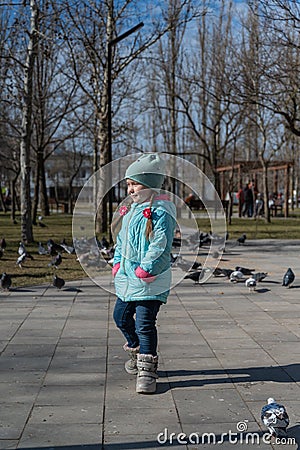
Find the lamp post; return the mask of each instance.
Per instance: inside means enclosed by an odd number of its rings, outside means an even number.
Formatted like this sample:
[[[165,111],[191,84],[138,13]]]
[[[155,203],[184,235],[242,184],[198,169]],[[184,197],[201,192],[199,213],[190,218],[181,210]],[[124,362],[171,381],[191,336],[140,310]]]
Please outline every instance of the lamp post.
[[[108,163],[112,163],[112,48],[119,42],[138,30],[145,25],[142,21],[135,26],[124,33],[109,41],[108,40],[107,57],[107,132],[108,148],[107,155]],[[109,222],[111,225],[113,214],[113,192],[112,187],[109,191],[108,204],[109,202]],[[109,166],[109,179],[112,180],[111,171],[111,166]],[[109,233],[110,237],[110,241],[112,241],[111,228],[110,226]]]

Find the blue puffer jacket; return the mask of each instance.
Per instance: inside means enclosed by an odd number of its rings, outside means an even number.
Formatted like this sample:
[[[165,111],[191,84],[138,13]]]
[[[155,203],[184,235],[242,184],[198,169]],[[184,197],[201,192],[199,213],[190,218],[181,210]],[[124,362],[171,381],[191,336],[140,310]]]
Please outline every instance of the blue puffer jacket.
[[[171,280],[170,255],[176,221],[176,209],[173,202],[159,198],[153,202],[151,209],[151,213],[153,232],[149,242],[146,238],[145,233],[147,218],[143,216],[143,211],[149,207],[149,202],[139,204],[133,203],[130,210],[123,218],[122,226],[117,238],[117,245],[115,250],[114,259],[115,285],[116,295],[124,301],[157,300],[166,303],[170,288]]]

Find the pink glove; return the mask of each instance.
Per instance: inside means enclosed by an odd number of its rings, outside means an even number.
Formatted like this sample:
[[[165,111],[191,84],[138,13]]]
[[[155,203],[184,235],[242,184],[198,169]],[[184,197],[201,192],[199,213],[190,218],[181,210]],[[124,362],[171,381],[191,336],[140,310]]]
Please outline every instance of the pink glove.
[[[115,277],[120,267],[120,263],[118,263],[114,265],[112,269],[112,273],[113,277]]]
[[[140,267],[138,267],[135,269],[135,273],[137,277],[141,279],[145,282],[149,283],[154,281],[156,278],[156,277],[152,275],[148,272],[144,270]]]

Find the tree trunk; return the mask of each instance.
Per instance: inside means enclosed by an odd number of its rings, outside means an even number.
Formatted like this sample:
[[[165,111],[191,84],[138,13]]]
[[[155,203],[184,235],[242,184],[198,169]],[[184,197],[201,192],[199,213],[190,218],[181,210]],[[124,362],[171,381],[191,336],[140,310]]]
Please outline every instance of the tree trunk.
[[[11,181],[11,220],[14,224],[16,221],[16,183],[19,173],[17,173],[17,174]]]
[[[37,224],[36,220],[38,207],[39,197],[39,174],[40,168],[38,159],[37,158],[36,169],[34,187],[34,193],[32,211],[32,221],[33,225],[36,225]]]
[[[45,160],[42,154],[41,157],[40,166],[39,177],[39,181],[40,193],[39,191],[40,197],[40,206],[41,212],[43,216],[48,216],[50,215],[50,211],[48,198],[46,182],[45,165]]]
[[[102,167],[111,161],[108,161],[108,122],[109,118],[108,115],[112,111],[108,112],[109,92],[109,70],[111,70],[111,64],[108,63],[108,59],[113,57],[113,53],[108,51],[108,44],[113,38],[113,25],[114,21],[113,16],[113,1],[110,1],[108,5],[106,28],[107,50],[106,54],[107,56],[107,64],[105,65],[102,96],[101,101],[101,109],[99,112],[100,119],[98,132],[99,154],[100,167]],[[99,201],[97,199],[97,205],[96,212],[97,210],[96,225],[96,232],[106,233],[108,229],[107,201],[108,197],[105,192],[110,183],[111,180],[104,180],[103,177],[97,177],[98,185],[98,190],[96,194]],[[113,79],[112,74],[111,75],[111,79]]]
[[[268,223],[272,222],[271,221],[271,217],[269,205],[269,200],[268,181],[268,169],[267,165],[265,161],[261,160],[263,167],[263,182],[264,202],[264,211],[265,221]]]
[[[3,197],[1,182],[0,183],[0,204],[2,208],[5,213],[7,212],[7,208],[4,200],[4,195]]]
[[[31,14],[29,40],[27,49],[27,53],[24,71],[24,94],[22,114],[20,153],[21,183],[21,240],[27,243],[33,242],[33,235],[31,211],[30,178],[31,178],[30,155],[32,124],[32,104],[33,82],[33,72],[36,53],[38,21],[38,9],[35,0],[30,0],[30,8]]]

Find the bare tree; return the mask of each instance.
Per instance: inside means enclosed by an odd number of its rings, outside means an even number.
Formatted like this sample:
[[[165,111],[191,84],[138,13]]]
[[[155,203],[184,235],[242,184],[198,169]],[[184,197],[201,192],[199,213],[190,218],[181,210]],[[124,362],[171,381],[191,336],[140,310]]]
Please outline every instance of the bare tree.
[[[241,119],[241,110],[232,102],[232,88],[228,80],[229,75],[227,69],[230,65],[232,43],[231,26],[232,17],[231,10],[232,3],[228,6],[226,1],[222,1],[217,19],[213,19],[206,14],[198,24],[198,39],[194,47],[193,56],[189,55],[189,60],[186,61],[186,70],[182,92],[178,97],[180,104],[180,112],[186,116],[190,134],[189,138],[190,146],[186,153],[196,154],[198,158],[198,163],[205,172],[213,176],[216,189],[220,194],[219,174],[217,170],[219,164],[224,162],[234,147],[240,127]]]
[[[300,9],[298,0],[285,1],[283,0],[259,1],[249,1],[249,5],[252,11],[260,19],[260,36],[265,57],[265,59],[261,60],[260,69],[268,82],[259,90],[257,98],[253,100],[281,117],[291,132],[300,137],[300,129],[299,125],[300,117],[300,97],[299,93],[300,77],[300,60],[299,56],[300,46],[299,32],[300,26]]]
[[[21,237],[22,241],[30,243],[33,242],[33,235],[31,211],[31,204],[30,181],[31,177],[30,156],[31,143],[32,125],[32,110],[33,88],[33,74],[37,49],[38,37],[37,33],[38,25],[38,8],[35,0],[30,0],[30,26],[26,57],[24,68],[24,88],[21,131],[20,152],[21,182]]]
[[[135,110],[138,104],[134,103],[134,94],[130,86],[137,88],[136,78],[138,58],[143,52],[151,47],[168,31],[172,28],[173,24],[161,14],[152,17],[152,23],[143,34],[143,40],[138,32],[110,48],[111,52],[111,61],[108,61],[109,45],[123,30],[128,31],[128,24],[134,20],[134,26],[143,15],[149,16],[149,6],[146,1],[142,6],[135,0],[120,1],[109,0],[98,4],[65,5],[66,10],[63,17],[65,21],[62,27],[66,35],[66,42],[68,43],[75,77],[91,106],[91,111],[94,117],[93,123],[97,124],[94,149],[94,173],[100,167],[110,162],[108,139],[109,101],[109,62],[111,62],[111,84],[113,96],[112,115],[114,126],[112,132],[114,138],[122,128],[123,134],[126,127],[126,121],[124,115],[119,127],[117,118],[125,102],[128,108],[130,97]],[[99,212],[101,231],[107,230],[107,218],[104,201]],[[190,2],[186,0],[177,4],[178,11],[183,11]],[[127,70],[129,66],[133,69],[131,72]],[[166,3],[162,2],[161,6]]]

